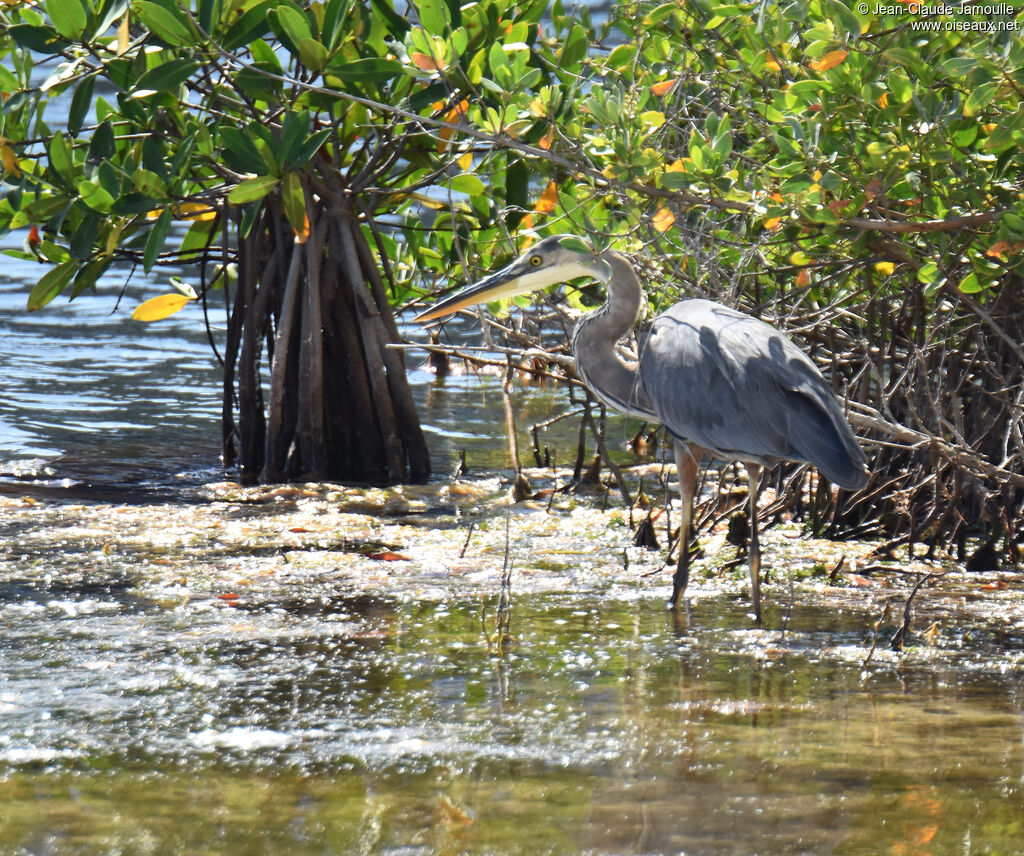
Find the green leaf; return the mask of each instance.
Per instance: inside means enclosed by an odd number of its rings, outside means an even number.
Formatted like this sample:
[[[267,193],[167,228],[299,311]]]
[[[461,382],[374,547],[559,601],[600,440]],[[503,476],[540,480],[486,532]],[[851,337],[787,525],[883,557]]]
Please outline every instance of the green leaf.
[[[852,41],[856,39],[861,35],[862,29],[861,22],[851,9],[839,0],[830,0],[828,7],[835,20],[842,28],[846,33],[848,38]]]
[[[960,77],[964,76],[974,69],[978,65],[978,61],[972,57],[958,56],[949,59],[942,63],[941,67],[944,72],[951,77]]]
[[[895,47],[891,47],[881,52],[883,57],[893,63],[905,67],[919,77],[922,77],[926,68],[923,64],[919,55],[905,48]]]
[[[999,85],[995,80],[976,86],[971,92],[963,107],[963,115],[967,117],[971,117],[975,116],[985,108],[991,102],[995,95]]]
[[[135,91],[144,90],[164,91],[175,89],[185,82],[201,66],[197,60],[184,58],[162,63],[144,73],[138,80],[133,88]]]
[[[308,68],[315,71],[321,71],[327,63],[329,58],[327,50],[318,40],[311,38],[305,38],[298,41],[299,56],[302,63]]]
[[[88,157],[92,162],[100,163],[111,158],[115,152],[115,139],[112,121],[107,120],[98,126],[93,134],[88,151]]]
[[[196,40],[189,25],[187,18],[177,9],[173,12],[168,8],[148,0],[137,0],[133,7],[133,11],[140,21],[154,34],[169,45],[184,46],[193,46]]]
[[[132,176],[133,183],[139,192],[151,198],[165,197],[167,194],[167,187],[162,177],[155,173],[144,168],[137,168]]]
[[[278,0],[266,0],[247,9],[230,28],[223,39],[223,47],[230,51],[261,38],[270,32],[270,27],[268,17],[270,11],[276,7]]]
[[[1003,227],[1011,232],[1016,239],[1024,239],[1024,216],[1011,212],[1005,212],[1000,217],[1000,223]]]
[[[282,202],[286,217],[296,233],[304,236],[308,231],[305,196],[300,177],[296,171],[290,171],[284,175],[282,190]]]
[[[471,174],[463,174],[454,176],[450,180],[450,187],[452,191],[472,196],[485,193],[485,186],[482,180],[477,175]]]
[[[147,241],[144,253],[143,266],[144,272],[149,273],[155,264],[158,257],[163,248],[168,233],[172,224],[173,213],[171,208],[165,208],[153,225]]]
[[[578,24],[574,24],[559,58],[559,68],[570,71],[574,70],[582,60],[586,57],[590,44],[586,29]]]
[[[418,0],[417,5],[421,24],[428,34],[444,36],[449,25],[447,4],[442,0]]]
[[[47,4],[46,9],[57,31],[67,39],[77,39],[84,31],[87,21],[86,9],[79,0],[51,0]]]
[[[62,196],[44,197],[36,200],[22,209],[28,216],[27,222],[44,222],[64,210],[71,202],[69,196]]]
[[[72,183],[74,178],[72,150],[65,136],[59,133],[54,135],[48,148],[50,164],[57,173],[65,182]]]
[[[108,191],[101,186],[86,180],[79,183],[77,189],[82,200],[89,208],[102,213],[109,213],[114,201],[114,199]]]
[[[96,4],[97,17],[93,20],[95,26],[90,39],[94,41],[100,37],[107,35],[108,31],[116,20],[121,19],[130,7],[129,0],[104,0]]]
[[[76,87],[68,113],[67,128],[72,135],[78,135],[91,107],[96,76],[89,76],[81,81]]]
[[[331,129],[326,129],[317,132],[309,136],[296,153],[285,166],[287,168],[292,168],[304,166],[309,163],[314,156],[333,133]]]
[[[30,293],[27,304],[27,310],[32,311],[40,309],[49,303],[65,289],[70,282],[80,263],[73,258],[51,269],[39,280]]]
[[[973,272],[962,278],[958,286],[960,291],[966,294],[971,294],[980,292],[986,289],[986,285],[980,282],[976,274]]]
[[[296,113],[292,112],[287,114],[283,121],[280,139],[275,146],[275,156],[278,162],[283,164],[292,159],[309,134],[310,122],[310,114],[306,111]]]
[[[389,31],[393,35],[399,40],[403,40],[405,35],[411,28],[411,26],[406,18],[395,11],[391,0],[371,0],[372,5],[387,23]]]
[[[268,165],[253,141],[248,134],[235,127],[222,127],[220,131],[219,140],[222,150],[222,155],[229,166],[239,171],[260,174],[267,172]]]
[[[268,20],[271,28],[292,55],[298,57],[300,52],[299,45],[303,39],[313,39],[313,35],[309,21],[304,13],[297,7],[289,3],[282,3],[268,13]]]
[[[68,42],[60,37],[56,30],[52,27],[27,24],[17,24],[7,29],[7,34],[18,46],[43,55],[50,55],[61,52],[69,46]]]
[[[358,82],[385,83],[403,74],[403,67],[398,61],[381,57],[372,57],[351,61],[346,60],[343,56],[339,55],[332,59],[326,67],[325,72],[344,81]]]
[[[230,191],[228,201],[232,204],[241,205],[262,199],[278,185],[279,179],[273,176],[260,176],[243,181]]]

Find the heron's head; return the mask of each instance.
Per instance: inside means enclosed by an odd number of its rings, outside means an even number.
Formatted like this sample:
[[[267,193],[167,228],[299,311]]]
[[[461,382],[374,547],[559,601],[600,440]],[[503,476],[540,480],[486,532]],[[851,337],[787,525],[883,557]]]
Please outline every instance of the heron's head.
[[[584,276],[606,281],[610,272],[607,264],[585,240],[575,236],[561,235],[546,238],[535,244],[510,264],[479,281],[449,296],[416,317],[421,322],[438,318],[469,306],[528,293],[558,283]]]

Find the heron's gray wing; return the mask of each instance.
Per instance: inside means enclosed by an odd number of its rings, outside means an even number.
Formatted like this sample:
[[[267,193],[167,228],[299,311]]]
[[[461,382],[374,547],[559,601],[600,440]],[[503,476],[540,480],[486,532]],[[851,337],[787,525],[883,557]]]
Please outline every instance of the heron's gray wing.
[[[694,442],[726,458],[766,461],[786,458],[810,461],[835,483],[856,488],[864,482],[865,460],[834,396],[813,364],[785,335],[752,317],[707,300],[689,300],[676,305],[656,319],[641,350],[641,373],[645,389],[663,423],[675,437]]]

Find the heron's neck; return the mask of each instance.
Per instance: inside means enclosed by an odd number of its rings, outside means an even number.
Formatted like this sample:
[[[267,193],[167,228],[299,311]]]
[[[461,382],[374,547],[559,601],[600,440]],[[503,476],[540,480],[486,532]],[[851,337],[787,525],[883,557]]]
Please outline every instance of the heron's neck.
[[[643,294],[640,282],[631,264],[618,253],[607,251],[600,256],[610,267],[611,273],[606,282],[607,298],[604,306],[583,315],[577,324],[572,337],[572,349],[576,360],[577,372],[599,399],[617,410],[646,419],[654,420],[653,409],[641,382],[637,364],[622,357],[616,347],[617,343],[631,331],[639,316]]]

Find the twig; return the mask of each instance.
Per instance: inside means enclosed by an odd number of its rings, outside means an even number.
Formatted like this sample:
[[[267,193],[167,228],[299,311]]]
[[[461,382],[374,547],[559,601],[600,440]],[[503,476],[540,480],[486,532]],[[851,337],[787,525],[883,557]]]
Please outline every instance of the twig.
[[[922,586],[931,579],[942,574],[928,573],[921,577],[912,590],[907,600],[904,608],[902,625],[893,636],[890,642],[891,648],[895,651],[902,650],[905,638],[910,629],[913,599]]]

